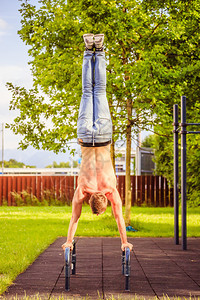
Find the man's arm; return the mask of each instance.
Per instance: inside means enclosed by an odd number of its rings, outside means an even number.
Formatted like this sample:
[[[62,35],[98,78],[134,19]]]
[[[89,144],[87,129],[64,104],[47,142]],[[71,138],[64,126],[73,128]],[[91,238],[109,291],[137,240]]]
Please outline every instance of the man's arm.
[[[84,196],[80,187],[78,187],[75,192],[72,203],[72,215],[69,226],[68,230],[67,241],[62,246],[63,250],[68,247],[73,248],[73,244],[72,244],[75,233],[78,225],[78,221],[80,217],[82,208],[82,204],[85,197]]]
[[[133,247],[133,245],[127,242],[126,228],[123,216],[122,209],[122,204],[120,196],[116,188],[115,188],[112,193],[107,193],[106,195],[108,199],[109,200],[110,200],[112,207],[114,216],[116,220],[121,239],[122,247],[122,251],[123,249],[124,251],[125,247],[129,247],[131,251]]]

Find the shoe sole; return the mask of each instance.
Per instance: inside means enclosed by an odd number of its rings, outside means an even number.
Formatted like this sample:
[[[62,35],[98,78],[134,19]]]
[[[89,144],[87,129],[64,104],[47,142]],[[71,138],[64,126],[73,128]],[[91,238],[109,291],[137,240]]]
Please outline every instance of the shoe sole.
[[[89,50],[91,50],[93,48],[94,44],[93,37],[94,39],[94,34],[84,34],[83,37],[85,44],[86,48]],[[91,39],[92,37],[92,41]]]
[[[103,47],[104,39],[104,34],[98,34],[94,36],[94,40],[95,48],[102,48]]]

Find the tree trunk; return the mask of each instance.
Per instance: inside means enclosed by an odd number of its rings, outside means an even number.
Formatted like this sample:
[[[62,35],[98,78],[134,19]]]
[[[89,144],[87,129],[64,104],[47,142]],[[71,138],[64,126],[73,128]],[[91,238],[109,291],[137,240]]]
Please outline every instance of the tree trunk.
[[[126,131],[126,167],[125,186],[125,220],[126,226],[130,225],[131,209],[131,176],[130,172],[131,170],[130,166],[131,160],[131,129],[130,118],[132,114],[132,105],[131,100],[127,100],[127,105],[128,119],[128,123]]]

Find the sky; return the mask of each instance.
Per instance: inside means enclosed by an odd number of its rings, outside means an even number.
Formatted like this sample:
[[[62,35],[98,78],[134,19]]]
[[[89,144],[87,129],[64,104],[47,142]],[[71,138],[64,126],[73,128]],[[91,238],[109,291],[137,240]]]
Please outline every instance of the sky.
[[[30,58],[28,55],[28,46],[25,45],[20,38],[17,32],[21,27],[20,21],[21,17],[19,11],[21,2],[17,0],[0,0],[0,149],[0,161],[2,158],[2,123],[11,123],[17,115],[17,111],[9,111],[9,105],[12,95],[8,90],[6,86],[6,82],[11,82],[15,85],[22,86],[28,89],[32,87],[32,78],[29,64]],[[17,150],[21,136],[13,134],[11,130],[4,128],[4,159],[7,160],[14,158],[27,164],[35,165],[38,167],[44,167],[54,161],[58,162],[63,161],[67,161],[71,159],[69,153],[56,155],[52,152],[40,150],[36,150],[31,147],[24,151],[20,150]],[[31,0],[30,4],[38,4],[37,0]]]
[[[29,65],[28,64],[29,58],[27,52],[28,48],[21,40],[17,32],[20,28],[20,14],[18,10],[20,7],[20,2],[17,0],[0,0],[0,105],[0,123],[7,123],[12,122],[13,118],[17,115],[17,113],[9,110],[9,105],[11,98],[11,94],[5,86],[6,82],[12,82],[13,84],[23,86],[27,88],[31,87],[32,83],[32,79]],[[16,135],[12,134],[10,130],[5,129],[5,149],[12,149],[17,147],[20,138]]]
[[[20,38],[17,32],[21,28],[20,19],[21,17],[19,11],[21,2],[17,0],[0,0],[0,138],[0,146],[2,149],[2,134],[1,136],[2,123],[11,123],[18,112],[9,110],[9,104],[12,96],[6,87],[6,82],[11,82],[15,85],[22,86],[28,89],[32,87],[32,78],[29,64],[30,58],[28,55],[28,46],[25,45]],[[19,141],[21,137],[13,134],[9,129],[5,129],[4,134],[4,146],[5,152],[4,157],[6,161],[12,158],[22,161],[28,164],[31,164],[32,155],[34,158],[34,165],[38,159],[37,167],[44,167],[44,160],[42,165],[42,160],[45,154],[43,150],[36,150],[30,147],[24,152],[17,150]],[[69,154],[64,156],[60,154],[58,155],[46,152],[49,158],[45,163],[49,164],[55,161],[59,162],[69,160]],[[37,0],[30,0],[31,4],[38,4]],[[143,137],[149,133],[143,132]]]

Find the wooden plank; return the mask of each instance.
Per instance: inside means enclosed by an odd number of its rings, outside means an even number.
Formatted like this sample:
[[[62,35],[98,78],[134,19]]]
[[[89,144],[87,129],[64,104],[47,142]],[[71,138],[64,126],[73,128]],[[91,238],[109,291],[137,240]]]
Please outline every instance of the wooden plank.
[[[26,179],[26,189],[27,193],[31,195],[31,176],[27,176]]]
[[[68,196],[68,183],[67,176],[63,176],[62,178],[61,185],[61,189],[62,199],[63,203],[67,203],[65,204],[69,203]]]
[[[122,176],[122,198],[125,204],[125,191],[126,193],[125,188],[125,176]]]
[[[3,202],[3,195],[2,197],[3,193],[3,178],[2,180],[3,176],[1,174],[0,177],[0,206],[2,206]]]
[[[146,202],[147,206],[150,206],[150,190],[151,192],[150,187],[151,182],[150,179],[151,179],[149,175],[147,175],[146,178],[145,189],[146,187],[146,198],[147,198]]]
[[[32,195],[36,196],[36,176],[31,176],[32,178]]]
[[[26,176],[22,176],[21,181],[22,179],[22,186],[21,187],[22,191],[26,191],[27,190],[26,187],[27,187],[26,184]]]
[[[165,177],[163,179],[163,197],[164,207],[167,207],[166,196],[166,181],[167,181]]]
[[[16,176],[12,176],[12,192],[16,192],[17,190],[17,177]],[[15,198],[12,194],[11,197],[11,202],[14,207],[16,204]]]
[[[3,189],[3,193],[2,198],[3,196],[3,201],[6,201],[8,204],[7,190],[8,192],[8,177],[7,176],[3,176],[3,185],[2,183]]]
[[[55,180],[56,176],[51,176],[51,186],[52,184],[51,191],[51,195],[52,199],[54,199],[55,201],[56,197],[55,187],[56,185],[56,178]]]
[[[135,184],[136,184],[135,176],[131,176],[131,194],[132,192],[131,200],[132,198],[131,205],[134,206],[135,205],[136,197],[135,192],[136,194],[136,188]]]
[[[21,188],[21,176],[17,176],[17,181],[16,192],[20,194],[21,194],[22,189]]]
[[[11,206],[12,204],[11,191],[12,193],[12,177],[8,176],[7,179],[7,189],[8,187],[7,193],[8,205]]]
[[[41,176],[37,176],[36,179],[36,197],[40,202],[42,198],[41,191],[42,187],[41,186],[42,179]]]
[[[141,204],[145,203],[145,175],[141,175]]]
[[[42,199],[46,199],[46,176],[42,176],[42,188],[41,186],[42,190]]]
[[[66,183],[65,176],[60,176],[60,201],[61,199],[62,203],[65,203],[65,185]]]
[[[159,205],[160,207],[164,207],[165,206],[164,199],[164,179],[161,175],[160,180],[160,194]]]
[[[70,195],[70,181],[69,176],[67,176],[65,177],[65,181],[66,193],[65,191],[66,195],[66,200],[68,203],[71,202]]]
[[[70,201],[72,201],[74,194],[74,177],[72,176],[70,176]]]
[[[166,206],[169,206],[169,189],[167,179],[166,181],[165,192],[165,196]]]
[[[55,183],[55,191],[56,199],[60,199],[60,180],[59,176],[54,177],[56,178]]]
[[[149,205],[152,206],[154,206],[154,176],[150,175],[150,201]]]
[[[154,203],[155,207],[158,207],[159,205],[159,176],[155,176],[154,179]]]
[[[48,176],[44,176],[45,178],[45,187],[44,191],[45,195],[45,199],[50,202],[50,193],[51,195],[50,188],[50,177]]]
[[[141,176],[137,176],[136,179],[137,180],[136,187],[137,188],[136,193],[136,202],[138,206],[141,206]]]
[[[117,187],[120,197],[122,201],[122,204],[124,204],[123,201],[124,200],[122,196],[122,177],[121,176],[117,176]]]

